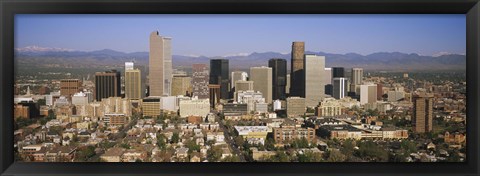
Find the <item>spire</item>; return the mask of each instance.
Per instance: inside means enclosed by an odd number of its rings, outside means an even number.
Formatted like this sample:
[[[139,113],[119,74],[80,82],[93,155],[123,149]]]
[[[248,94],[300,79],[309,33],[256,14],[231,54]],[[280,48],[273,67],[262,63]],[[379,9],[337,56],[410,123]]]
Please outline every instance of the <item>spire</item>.
[[[30,87],[28,85],[27,90],[26,96],[30,96],[31,95],[30,91]]]

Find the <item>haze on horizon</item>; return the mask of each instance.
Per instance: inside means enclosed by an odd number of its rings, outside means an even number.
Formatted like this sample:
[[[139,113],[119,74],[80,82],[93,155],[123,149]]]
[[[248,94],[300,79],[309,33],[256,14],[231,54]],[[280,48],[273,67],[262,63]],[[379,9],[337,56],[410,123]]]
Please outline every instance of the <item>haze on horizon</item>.
[[[52,48],[63,48],[84,51],[92,51],[106,49],[129,53],[148,51],[148,36],[150,32],[158,30],[162,36],[172,37],[172,50],[175,55],[214,57],[213,56],[244,55],[256,52],[271,52],[290,53],[292,41],[306,41],[306,51],[318,51],[337,54],[354,53],[366,55],[378,52],[398,52],[432,56],[449,53],[456,54],[466,54],[466,22],[465,15],[460,14],[438,15],[57,15],[23,14],[15,16],[15,48],[21,48],[29,46],[36,46]]]

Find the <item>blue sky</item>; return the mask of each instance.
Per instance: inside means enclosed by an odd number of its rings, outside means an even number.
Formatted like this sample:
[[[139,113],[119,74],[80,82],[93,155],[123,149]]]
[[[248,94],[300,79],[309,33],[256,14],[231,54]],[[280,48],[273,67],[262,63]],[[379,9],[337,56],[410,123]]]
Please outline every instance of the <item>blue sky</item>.
[[[245,53],[275,51],[273,52],[290,53],[292,41],[306,41],[306,50],[341,54],[348,53],[370,54],[377,52],[393,52],[416,53],[422,55],[433,55],[444,52],[462,54],[466,53],[466,19],[464,14],[432,15],[263,15],[94,15],[38,15],[21,14],[15,16],[15,47],[20,48],[28,46],[53,47],[87,51],[106,49],[111,49],[124,52],[131,52],[148,51],[149,36],[150,32],[158,30],[162,36],[172,37],[172,50],[175,55],[190,55],[221,56]]]

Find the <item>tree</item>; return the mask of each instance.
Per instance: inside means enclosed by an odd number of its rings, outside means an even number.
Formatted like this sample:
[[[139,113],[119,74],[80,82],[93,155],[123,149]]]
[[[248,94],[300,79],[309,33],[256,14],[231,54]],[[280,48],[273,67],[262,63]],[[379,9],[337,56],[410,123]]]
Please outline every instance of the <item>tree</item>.
[[[240,158],[237,156],[229,156],[225,157],[222,161],[223,162],[240,162]]]
[[[354,141],[352,139],[348,139],[343,143],[343,147],[339,150],[348,158],[352,157],[354,152],[354,146],[355,148]]]
[[[160,147],[158,148],[162,150],[166,148],[166,139],[164,135],[162,134],[158,136],[157,141],[157,146]]]
[[[267,138],[265,142],[265,148],[270,151],[274,151],[275,149],[275,142],[273,138]]]
[[[359,145],[359,150],[356,152],[358,156],[364,159],[371,159],[375,161],[379,161],[383,162],[384,161],[388,161],[389,158],[388,153],[383,147],[378,145],[372,141],[368,140],[369,141],[361,142]]]
[[[196,144],[196,142],[192,140],[189,140],[186,144],[187,148],[189,149],[188,152],[190,154],[195,151],[200,151],[200,146]]]
[[[207,151],[207,158],[209,162],[215,162],[219,161],[222,155],[222,148],[219,146],[215,146],[211,148]]]
[[[130,149],[132,147],[130,145],[126,143],[123,143],[119,146],[126,149]]]
[[[37,102],[39,106],[43,106],[46,105],[46,100],[44,99],[41,99],[37,100]]]
[[[179,139],[179,134],[180,133],[176,132],[174,133],[173,133],[172,137],[171,141],[172,139],[172,143],[178,143],[180,138]]]
[[[308,148],[310,147],[309,144],[308,140],[306,138],[303,138],[299,139],[294,139],[290,144],[291,147],[296,148]]]
[[[86,161],[90,158],[94,156],[96,154],[95,151],[95,147],[91,146],[86,147],[82,148],[77,152],[76,157],[76,161]]]
[[[339,151],[337,150],[330,150],[328,156],[327,161],[332,162],[342,162],[346,160],[347,159],[346,156]]]
[[[304,154],[298,155],[298,161],[301,162],[318,162],[322,161],[322,155],[320,153],[316,153],[309,151],[305,152]]]
[[[290,162],[290,158],[289,157],[285,152],[281,151],[277,151],[275,155],[271,157],[272,162]]]
[[[245,141],[242,136],[238,136],[236,137],[235,138],[235,143],[239,146],[243,146]]]

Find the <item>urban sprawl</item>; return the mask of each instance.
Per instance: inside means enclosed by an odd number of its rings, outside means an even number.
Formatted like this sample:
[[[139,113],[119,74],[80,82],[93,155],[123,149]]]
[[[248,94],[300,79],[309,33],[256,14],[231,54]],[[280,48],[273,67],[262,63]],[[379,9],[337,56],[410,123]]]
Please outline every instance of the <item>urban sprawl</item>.
[[[305,54],[305,42],[292,42],[291,66],[287,71],[287,59],[271,58],[265,66],[251,67],[249,71],[229,70],[229,59],[212,58],[209,65],[192,63],[191,74],[172,69],[171,38],[163,37],[157,31],[150,33],[150,47],[148,73],[142,72],[134,62],[125,62],[124,71],[112,70],[96,73],[93,79],[74,79],[66,76],[62,79],[40,80],[26,78],[16,79],[14,108],[15,130],[15,160],[27,162],[461,162],[466,160],[466,107],[465,80],[449,80],[442,76],[415,78],[406,71],[396,75],[365,71],[360,67],[351,68],[337,67],[326,68],[325,56]]]

